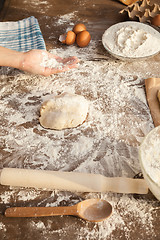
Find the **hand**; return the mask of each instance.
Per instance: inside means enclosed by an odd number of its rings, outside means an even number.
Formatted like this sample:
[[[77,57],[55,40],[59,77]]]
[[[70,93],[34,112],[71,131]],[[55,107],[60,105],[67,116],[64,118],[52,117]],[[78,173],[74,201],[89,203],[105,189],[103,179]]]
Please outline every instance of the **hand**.
[[[77,67],[78,59],[75,57],[62,58],[53,54],[50,53],[44,50],[30,50],[30,51],[23,53],[21,58],[20,63],[19,69],[35,74],[43,75],[44,76],[48,76],[52,74],[56,74],[57,73],[66,71],[72,68],[73,68]],[[47,67],[47,63],[48,61],[49,65]]]

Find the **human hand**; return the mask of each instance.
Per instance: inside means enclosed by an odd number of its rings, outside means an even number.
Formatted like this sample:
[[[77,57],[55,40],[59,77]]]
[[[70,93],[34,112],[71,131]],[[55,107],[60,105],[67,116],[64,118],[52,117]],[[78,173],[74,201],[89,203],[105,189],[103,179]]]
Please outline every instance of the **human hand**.
[[[35,74],[43,75],[44,76],[48,76],[52,74],[57,74],[55,73],[63,72],[76,67],[78,62],[78,58],[76,57],[61,58],[61,57],[55,55],[48,52],[44,50],[30,50],[30,51],[23,53],[21,58],[20,63],[19,69]]]

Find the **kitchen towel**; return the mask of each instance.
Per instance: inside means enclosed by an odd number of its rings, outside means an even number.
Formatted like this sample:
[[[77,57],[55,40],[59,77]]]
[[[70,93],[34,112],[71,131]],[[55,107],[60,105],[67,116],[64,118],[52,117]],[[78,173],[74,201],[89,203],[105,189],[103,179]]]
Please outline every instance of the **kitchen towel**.
[[[7,22],[0,22],[0,46],[19,51],[24,52],[28,51],[32,49],[46,49],[45,43],[42,35],[38,21],[34,16],[18,21],[14,22],[13,21]]]

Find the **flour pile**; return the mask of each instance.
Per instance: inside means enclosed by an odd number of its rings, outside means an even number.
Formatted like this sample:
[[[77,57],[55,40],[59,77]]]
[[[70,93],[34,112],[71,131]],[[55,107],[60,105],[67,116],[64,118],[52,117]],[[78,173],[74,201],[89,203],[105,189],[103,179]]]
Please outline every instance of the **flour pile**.
[[[125,22],[123,23],[115,24],[107,30],[106,31],[103,36],[103,43],[106,48],[112,53],[116,55],[118,55],[122,57],[135,58],[140,58],[154,55],[160,51],[160,33],[153,28],[145,24],[140,23],[136,22]]]
[[[42,52],[42,57],[43,55],[42,61],[40,65],[44,67],[50,68],[54,68],[59,69],[59,70],[63,68],[63,66],[64,66],[62,62],[59,62],[56,58],[52,57],[49,57],[47,53],[46,52]]]

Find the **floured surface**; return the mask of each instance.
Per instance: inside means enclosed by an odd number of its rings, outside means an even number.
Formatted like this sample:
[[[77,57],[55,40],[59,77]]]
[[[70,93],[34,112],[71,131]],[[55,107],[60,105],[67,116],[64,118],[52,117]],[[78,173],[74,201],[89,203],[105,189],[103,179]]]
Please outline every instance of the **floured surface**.
[[[64,8],[60,11],[60,3],[54,4],[48,0],[39,6],[37,1],[31,1],[32,12],[36,10],[43,14],[39,19],[40,23],[45,22],[41,29],[47,39],[57,42],[58,36],[73,25],[77,21],[83,20],[88,23],[92,36],[92,40],[88,48],[80,49],[75,46],[66,47],[59,45],[56,51],[60,56],[68,56],[73,55],[78,56],[81,61],[78,68],[71,71],[46,78],[22,73],[16,70],[5,68],[0,68],[0,109],[1,113],[0,118],[1,125],[0,140],[1,167],[17,167],[37,169],[59,170],[98,173],[108,176],[123,176],[132,177],[140,171],[138,156],[138,147],[144,136],[154,127],[146,99],[145,92],[144,79],[151,77],[159,77],[160,72],[159,67],[160,56],[141,62],[123,62],[113,59],[102,46],[101,35],[108,25],[115,22],[118,11],[110,11],[113,5],[122,6],[116,1],[104,1],[108,6],[104,8],[102,2],[96,1],[91,2],[86,0],[76,1],[75,6],[68,4],[68,8]],[[146,196],[113,194],[78,194],[69,192],[49,191],[43,191],[32,189],[12,188],[0,186],[0,239],[33,239],[46,240],[55,239],[65,240],[86,239],[104,240],[116,239],[159,239],[159,202],[150,194]],[[3,215],[4,210],[10,206],[55,206],[72,205],[83,199],[99,197],[105,199],[113,205],[113,215],[104,222],[96,224],[87,222],[70,216],[29,219],[6,219]],[[80,94],[90,101],[89,115],[86,122],[78,128],[60,131],[48,130],[42,128],[38,122],[40,106],[42,102],[48,99],[52,96],[65,91]],[[27,0],[19,1],[26,8],[22,10],[29,8]],[[10,14],[17,13],[17,8],[10,8]],[[57,16],[49,21],[51,12]]]
[[[2,166],[15,167],[28,167],[44,169],[74,171],[72,170],[100,173],[111,176],[122,176],[132,176],[139,171],[138,159],[134,159],[137,153],[136,149],[143,136],[150,131],[153,126],[145,95],[142,76],[135,77],[131,73],[122,71],[123,63],[119,65],[111,61],[97,62],[87,61],[80,63],[77,69],[47,78],[19,74],[12,78],[8,85],[5,81],[5,74],[4,76],[3,87],[1,91],[2,103],[0,107],[3,114],[2,123],[2,144],[5,158]],[[85,123],[81,126],[75,129],[62,131],[44,130],[38,122],[40,105],[43,101],[48,99],[53,94],[60,93],[65,91],[82,95],[90,101],[89,115]],[[118,150],[119,149],[126,162],[126,151],[128,152],[127,156],[133,160],[129,173],[126,165],[115,166],[114,157],[117,162],[120,158]],[[14,93],[12,91],[14,85]],[[105,172],[108,168],[109,172]]]
[[[2,80],[0,112],[4,114],[1,117],[1,124],[2,128],[0,141],[2,146],[1,151],[2,158],[1,167],[16,167],[38,169],[59,170],[98,173],[108,176],[121,176],[132,177],[140,171],[138,156],[138,147],[143,138],[153,127],[153,123],[147,103],[144,88],[144,78],[151,77],[152,73],[150,63],[144,62],[132,64],[132,72],[126,68],[126,64],[122,62],[117,62],[113,59],[97,61],[85,61],[89,50],[96,58],[95,45],[93,41],[85,55],[84,49],[80,54],[75,46],[69,48],[71,55],[78,55],[81,61],[78,68],[65,73],[58,74],[47,78],[20,73],[19,71],[1,68],[1,76]],[[113,204],[114,210],[112,217],[101,224],[96,224],[86,223],[81,220],[67,217],[63,217],[63,222],[59,229],[54,230],[53,223],[58,218],[56,217],[54,221],[50,218],[42,220],[37,219],[23,220],[27,227],[37,232],[43,229],[43,236],[60,236],[60,239],[67,239],[67,234],[73,228],[79,229],[74,234],[74,239],[110,239],[113,235],[116,240],[122,235],[129,238],[133,235],[134,224],[138,224],[139,229],[147,227],[146,237],[150,236],[151,231],[156,237],[156,232],[154,232],[154,221],[152,211],[148,213],[148,209],[156,203],[156,201],[150,202],[150,200],[137,200],[131,196],[123,196],[112,194],[99,195]],[[60,131],[50,130],[43,129],[38,122],[40,106],[42,102],[57,94],[66,91],[72,93],[80,94],[90,101],[89,114],[85,123],[77,128]],[[70,204],[77,202],[81,199],[89,197],[97,197],[97,194],[79,194],[59,192],[51,192],[47,193],[42,191],[32,190],[4,189],[0,202],[3,207],[10,205],[13,200],[15,205],[19,204],[26,205],[42,205],[46,206]],[[148,73],[139,73],[137,66],[146,65]],[[56,50],[59,55],[68,55],[67,49],[65,52],[60,48]],[[125,223],[129,216],[131,221],[129,226]],[[7,224],[4,230],[12,226]],[[134,66],[137,70],[137,75],[134,71]],[[143,214],[138,210],[143,208]],[[8,79],[6,75],[10,76]]]

